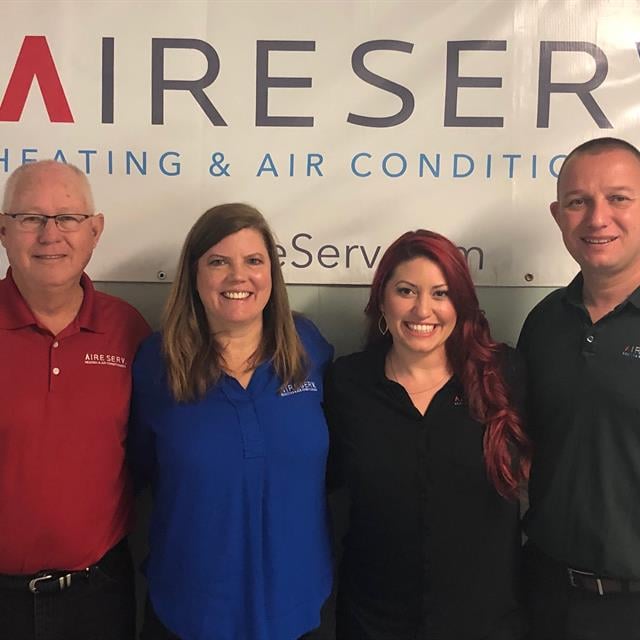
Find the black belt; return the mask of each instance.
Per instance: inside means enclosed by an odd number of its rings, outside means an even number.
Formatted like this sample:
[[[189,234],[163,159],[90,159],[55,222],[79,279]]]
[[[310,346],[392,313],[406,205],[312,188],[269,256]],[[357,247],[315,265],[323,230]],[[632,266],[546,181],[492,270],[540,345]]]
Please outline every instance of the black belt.
[[[573,587],[602,595],[616,593],[636,593],[640,592],[640,580],[635,580],[621,579],[605,576],[598,576],[592,572],[588,572],[567,568],[569,582]]]
[[[31,575],[12,575],[0,574],[0,589],[19,590],[27,590],[34,594],[57,593],[83,582],[86,583],[99,569],[101,564],[110,554],[120,552],[127,549],[127,544],[124,538],[95,564],[83,569],[74,571],[54,570],[44,570]]]
[[[80,579],[87,581],[92,573],[97,568],[97,564],[82,570],[68,572],[58,571],[42,571],[35,574],[26,576],[0,575],[0,589],[23,590],[30,590],[33,594],[54,593],[62,591],[78,583]]]

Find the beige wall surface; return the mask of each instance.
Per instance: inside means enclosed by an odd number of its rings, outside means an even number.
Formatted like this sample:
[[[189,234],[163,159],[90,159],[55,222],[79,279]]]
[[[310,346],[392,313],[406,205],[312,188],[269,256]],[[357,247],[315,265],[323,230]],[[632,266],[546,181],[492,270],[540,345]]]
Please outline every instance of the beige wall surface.
[[[368,287],[356,286],[337,286],[289,285],[288,290],[292,309],[303,313],[314,321],[328,340],[334,345],[338,356],[361,348],[364,323],[363,309],[368,297]],[[530,309],[553,289],[542,287],[477,287],[480,303],[488,318],[495,339],[515,345],[523,321]],[[127,300],[141,312],[154,328],[158,328],[162,308],[170,287],[169,283],[145,283],[100,282],[96,283],[98,289]]]
[[[363,309],[368,298],[369,287],[353,286],[327,286],[289,285],[288,290],[292,308],[310,317],[336,349],[337,356],[361,349],[364,323]],[[529,287],[479,287],[477,290],[481,306],[489,319],[494,339],[515,345],[523,321],[530,308],[554,289]],[[96,288],[124,299],[136,306],[155,329],[159,327],[161,312],[170,287],[169,283],[144,283],[96,282]],[[136,565],[140,566],[146,554],[146,540],[151,498],[147,492],[138,498],[138,525],[130,540]],[[329,503],[333,514],[334,534],[338,551],[347,518],[347,499],[343,492],[336,492]],[[334,630],[333,597],[324,608],[321,627],[310,636],[311,640],[335,640]],[[138,623],[141,625],[146,586],[139,572],[137,578],[138,604]]]

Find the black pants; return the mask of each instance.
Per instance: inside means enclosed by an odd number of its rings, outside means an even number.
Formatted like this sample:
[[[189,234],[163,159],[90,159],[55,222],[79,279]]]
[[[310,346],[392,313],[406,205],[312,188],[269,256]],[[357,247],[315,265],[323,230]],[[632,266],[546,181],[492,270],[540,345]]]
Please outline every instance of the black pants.
[[[569,584],[567,569],[550,558],[529,542],[524,549],[524,576],[528,611],[531,625],[531,640],[640,640],[640,593],[623,594],[619,593],[601,595],[573,587]]]
[[[159,619],[156,614],[154,609],[148,597],[145,608],[145,619],[141,635],[139,640],[180,640],[180,638],[167,629]],[[299,640],[311,640],[313,637],[313,633],[302,635]]]
[[[126,542],[122,542],[105,555],[88,577],[74,581],[68,589],[55,593],[33,594],[27,589],[0,589],[0,638],[8,640],[135,640],[135,603],[132,561]]]

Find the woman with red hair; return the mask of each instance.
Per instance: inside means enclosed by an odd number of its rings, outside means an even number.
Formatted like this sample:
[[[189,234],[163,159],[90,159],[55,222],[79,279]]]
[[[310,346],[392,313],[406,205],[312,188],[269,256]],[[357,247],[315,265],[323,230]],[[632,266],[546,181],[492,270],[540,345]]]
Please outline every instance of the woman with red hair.
[[[332,437],[329,474],[331,483],[347,485],[350,496],[350,520],[341,564],[337,611],[337,640],[516,640],[525,636],[518,600],[518,579],[520,544],[518,497],[528,474],[529,450],[520,415],[523,389],[522,366],[514,350],[493,341],[462,253],[445,237],[422,229],[400,236],[385,252],[375,274],[367,307],[368,328],[366,350],[337,360],[328,377],[325,401]]]

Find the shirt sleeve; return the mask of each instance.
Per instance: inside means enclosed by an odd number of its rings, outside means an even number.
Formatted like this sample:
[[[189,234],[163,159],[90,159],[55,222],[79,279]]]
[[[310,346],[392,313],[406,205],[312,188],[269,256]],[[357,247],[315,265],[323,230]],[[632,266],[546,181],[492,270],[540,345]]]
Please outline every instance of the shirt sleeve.
[[[325,339],[313,322],[301,314],[294,312],[294,317],[296,328],[310,360],[311,367],[318,369],[322,376],[333,359],[334,351],[333,346]]]
[[[505,360],[503,366],[504,375],[508,390],[509,398],[515,409],[523,418],[525,417],[527,380],[525,362],[522,354],[510,347],[506,347]]]
[[[517,351],[520,356],[522,371],[522,386],[526,388],[528,381],[529,368],[530,364],[529,355],[529,346],[532,316],[535,310],[529,314],[524,323],[519,336],[517,344]],[[529,404],[531,396],[523,391],[522,396],[520,400],[519,409],[523,418],[524,427],[530,437],[531,435],[531,427],[532,421],[529,419],[532,414]]]
[[[150,385],[152,365],[149,360],[150,343],[153,338],[144,342],[134,361],[133,368],[133,378],[131,408],[127,445],[127,459],[130,471],[133,479],[135,492],[138,493],[150,484],[155,468],[155,438],[151,423],[151,409],[154,404],[154,400]]]
[[[518,339],[516,348],[519,352],[523,354],[523,357],[526,357],[526,353],[528,344],[528,336],[529,328],[531,313],[530,313],[525,320],[521,329]]]
[[[336,380],[336,369],[334,364],[328,368],[324,383],[324,400],[323,405],[329,430],[330,445],[327,463],[326,484],[328,493],[338,490],[345,484],[343,457],[343,444],[341,440],[343,432],[339,408],[340,402]]]

